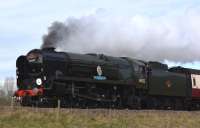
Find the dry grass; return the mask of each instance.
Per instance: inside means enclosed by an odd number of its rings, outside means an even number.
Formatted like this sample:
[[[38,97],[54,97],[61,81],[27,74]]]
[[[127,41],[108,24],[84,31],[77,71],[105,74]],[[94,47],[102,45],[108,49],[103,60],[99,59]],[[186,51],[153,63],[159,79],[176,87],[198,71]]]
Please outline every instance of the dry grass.
[[[43,109],[33,108],[28,108],[16,107],[11,111],[11,107],[0,107],[0,128],[199,128],[200,120],[200,112],[175,111],[165,111],[143,110],[139,111],[129,110],[120,110],[98,109],[94,109],[90,110],[84,109],[60,109],[58,117],[57,109],[53,108],[49,109],[41,108]]]
[[[10,105],[11,101],[11,97],[0,97],[0,106],[6,106]]]

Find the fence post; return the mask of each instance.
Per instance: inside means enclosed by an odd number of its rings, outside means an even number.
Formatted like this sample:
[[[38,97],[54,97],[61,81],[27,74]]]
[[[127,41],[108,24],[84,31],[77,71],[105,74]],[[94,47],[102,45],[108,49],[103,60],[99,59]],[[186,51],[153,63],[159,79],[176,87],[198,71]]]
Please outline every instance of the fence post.
[[[59,98],[57,104],[57,109],[56,118],[58,121],[59,117],[60,109],[61,102]]]
[[[11,97],[11,102],[10,106],[11,112],[13,110],[14,106],[14,97]]]
[[[14,107],[14,97],[11,97],[10,108],[10,114],[12,115]]]

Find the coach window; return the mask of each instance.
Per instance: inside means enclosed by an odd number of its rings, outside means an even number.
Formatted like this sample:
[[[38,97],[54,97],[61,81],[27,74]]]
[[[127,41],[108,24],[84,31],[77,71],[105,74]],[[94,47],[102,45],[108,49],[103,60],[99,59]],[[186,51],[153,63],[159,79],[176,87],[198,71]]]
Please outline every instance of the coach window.
[[[196,80],[197,79],[193,78],[193,85],[196,86]]]

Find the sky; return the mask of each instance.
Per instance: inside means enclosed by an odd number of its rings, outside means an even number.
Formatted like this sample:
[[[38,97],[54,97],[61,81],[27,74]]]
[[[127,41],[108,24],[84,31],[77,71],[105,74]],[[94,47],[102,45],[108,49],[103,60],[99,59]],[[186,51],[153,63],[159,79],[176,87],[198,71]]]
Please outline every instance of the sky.
[[[80,17],[89,15],[95,13],[101,12],[105,10],[111,14],[119,16],[128,17],[139,15],[151,17],[160,17],[169,15],[178,16],[182,15],[182,13],[188,10],[200,10],[200,0],[55,0],[0,0],[0,80],[8,76],[15,76],[15,72],[16,68],[15,65],[17,57],[23,54],[25,54],[30,50],[36,48],[40,48],[42,43],[42,39],[43,35],[47,33],[48,28],[54,21],[58,21],[63,22],[69,17]],[[177,65],[182,65],[186,67],[196,68],[200,69],[200,62],[189,63],[183,64],[174,62],[166,61],[170,66]]]

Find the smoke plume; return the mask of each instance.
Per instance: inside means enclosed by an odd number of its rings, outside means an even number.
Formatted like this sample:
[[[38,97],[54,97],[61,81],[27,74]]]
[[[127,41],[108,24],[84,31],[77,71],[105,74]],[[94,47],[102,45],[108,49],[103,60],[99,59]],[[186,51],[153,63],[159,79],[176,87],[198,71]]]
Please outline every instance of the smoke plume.
[[[50,47],[54,47],[58,50],[70,52],[87,53],[103,53],[108,55],[117,56],[125,56],[147,60],[151,60],[162,61],[167,60],[177,62],[187,62],[200,61],[200,15],[198,11],[192,10],[188,10],[178,15],[172,15],[149,17],[140,15],[136,15],[132,17],[114,16],[105,13],[96,13],[91,15],[85,16],[78,18],[71,17],[66,20],[66,22],[55,22],[49,27],[48,34],[43,37],[44,42],[41,47],[44,48]]]

